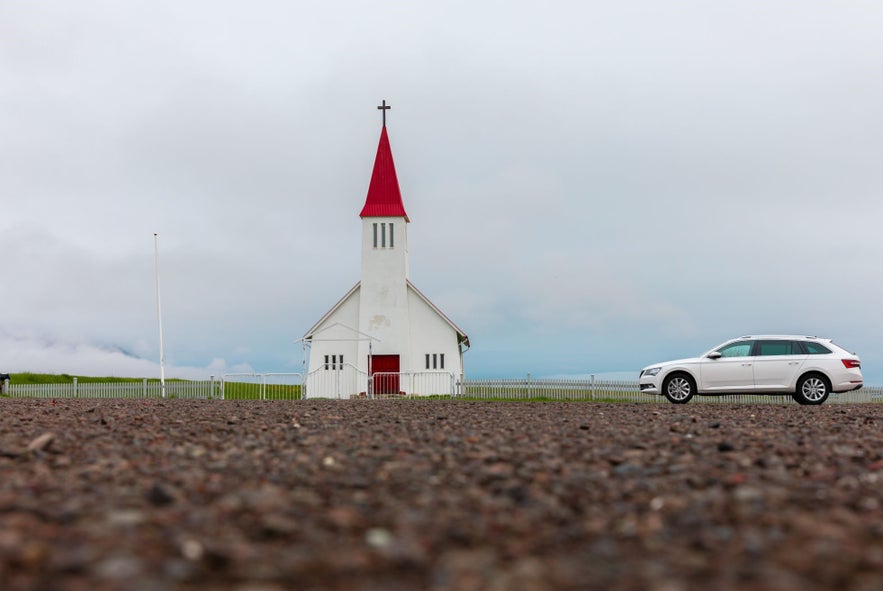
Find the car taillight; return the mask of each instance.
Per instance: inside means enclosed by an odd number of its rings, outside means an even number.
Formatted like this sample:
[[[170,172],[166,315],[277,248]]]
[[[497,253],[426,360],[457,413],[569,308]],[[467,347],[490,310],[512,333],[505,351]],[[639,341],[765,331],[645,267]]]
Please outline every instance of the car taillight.
[[[854,368],[860,368],[861,366],[860,362],[859,360],[849,359],[843,359],[841,360],[843,364],[847,369]]]

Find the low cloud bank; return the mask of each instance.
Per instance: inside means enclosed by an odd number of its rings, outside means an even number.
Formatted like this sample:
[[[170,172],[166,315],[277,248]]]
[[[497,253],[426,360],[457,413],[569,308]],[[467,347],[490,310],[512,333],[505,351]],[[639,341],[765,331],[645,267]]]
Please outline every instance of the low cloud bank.
[[[160,377],[159,363],[130,353],[119,347],[67,341],[34,334],[12,334],[0,331],[0,372],[12,374],[26,372],[88,376],[137,377]],[[165,377],[199,380],[212,376],[218,377],[229,372],[253,372],[249,365],[228,366],[224,359],[215,358],[206,367],[176,366],[165,364]]]

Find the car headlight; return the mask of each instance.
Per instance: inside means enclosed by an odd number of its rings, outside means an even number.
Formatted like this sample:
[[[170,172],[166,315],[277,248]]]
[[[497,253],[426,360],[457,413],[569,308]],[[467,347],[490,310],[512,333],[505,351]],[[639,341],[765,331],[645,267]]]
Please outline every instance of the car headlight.
[[[643,375],[651,377],[655,376],[661,371],[661,367],[652,367],[654,368],[650,368],[643,371]]]

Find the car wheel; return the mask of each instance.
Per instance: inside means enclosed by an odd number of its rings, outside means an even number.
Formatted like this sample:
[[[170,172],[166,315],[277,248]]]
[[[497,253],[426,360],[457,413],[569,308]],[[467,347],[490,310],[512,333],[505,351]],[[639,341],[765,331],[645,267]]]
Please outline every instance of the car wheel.
[[[794,398],[800,405],[820,405],[827,399],[830,393],[830,387],[827,381],[822,375],[816,374],[810,374],[801,378],[798,382],[796,390],[794,394]]]
[[[692,378],[685,374],[678,373],[667,377],[664,381],[663,386],[663,392],[665,396],[671,403],[678,404],[686,404],[694,396],[696,387]]]

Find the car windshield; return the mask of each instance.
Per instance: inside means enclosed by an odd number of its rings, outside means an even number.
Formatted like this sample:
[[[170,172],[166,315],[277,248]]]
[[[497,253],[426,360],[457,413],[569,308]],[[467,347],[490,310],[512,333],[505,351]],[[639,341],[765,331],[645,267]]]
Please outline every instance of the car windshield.
[[[730,343],[718,348],[717,350],[721,355],[723,357],[743,357],[748,356],[752,346],[752,341],[737,341],[739,342]]]

